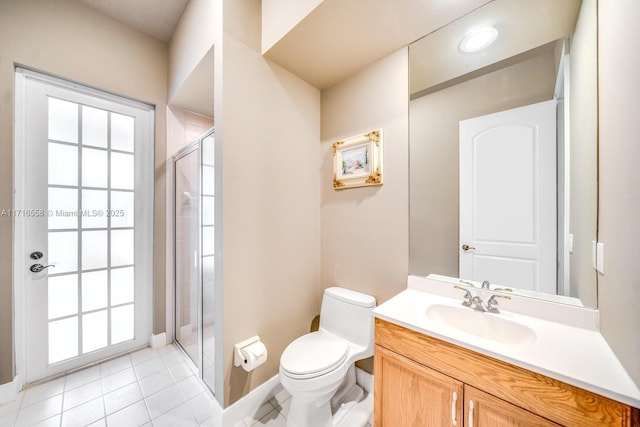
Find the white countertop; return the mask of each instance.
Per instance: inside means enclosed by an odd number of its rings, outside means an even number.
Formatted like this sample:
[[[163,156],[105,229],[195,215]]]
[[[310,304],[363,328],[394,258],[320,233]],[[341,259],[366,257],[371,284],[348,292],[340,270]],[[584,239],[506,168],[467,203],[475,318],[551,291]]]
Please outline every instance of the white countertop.
[[[535,333],[535,339],[515,344],[503,343],[459,330],[442,322],[431,320],[426,314],[427,309],[434,304],[457,306],[463,301],[463,291],[454,289],[453,285],[437,280],[413,277],[409,281],[408,288],[373,310],[374,316],[445,341],[547,376],[633,406],[640,409],[640,390],[631,378],[597,329],[597,314],[594,322],[583,321],[591,315],[576,306],[577,322],[561,322],[545,319],[544,312],[541,317],[518,313],[508,310],[525,305],[544,306],[544,302],[538,301],[534,303],[512,296],[512,301],[499,300],[501,314],[481,313],[488,316],[499,316],[531,328]],[[477,289],[471,289],[472,294],[487,296],[495,292],[487,293]],[[562,306],[565,316],[570,317],[572,308]],[[550,302],[552,310],[558,306]]]

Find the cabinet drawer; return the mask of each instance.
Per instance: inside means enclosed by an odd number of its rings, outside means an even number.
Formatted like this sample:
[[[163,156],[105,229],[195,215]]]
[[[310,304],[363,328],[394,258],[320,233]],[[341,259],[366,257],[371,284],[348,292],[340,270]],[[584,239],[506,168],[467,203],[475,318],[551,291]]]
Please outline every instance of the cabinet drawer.
[[[569,426],[638,426],[638,410],[610,399],[542,375],[408,329],[380,319],[376,319],[376,344],[405,356],[412,360],[478,389],[490,391],[492,395],[521,407],[528,411],[559,424]]]

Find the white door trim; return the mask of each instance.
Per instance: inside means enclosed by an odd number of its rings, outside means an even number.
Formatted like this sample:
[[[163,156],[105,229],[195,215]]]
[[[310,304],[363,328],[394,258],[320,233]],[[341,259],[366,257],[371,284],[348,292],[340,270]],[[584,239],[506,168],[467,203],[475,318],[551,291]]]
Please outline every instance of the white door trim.
[[[26,136],[26,92],[28,78],[87,95],[141,110],[148,115],[147,125],[143,130],[145,137],[151,144],[143,144],[138,156],[143,160],[139,165],[142,175],[151,177],[148,183],[150,190],[144,200],[144,209],[150,212],[149,221],[141,225],[136,225],[152,249],[153,245],[153,232],[154,142],[154,107],[150,105],[118,96],[82,85],[19,67],[15,68],[15,83],[14,106],[15,118],[13,148],[13,200],[12,209],[17,210],[27,208],[26,167],[27,159]],[[27,311],[26,288],[26,274],[25,267],[28,263],[26,252],[26,217],[21,215],[13,215],[13,245],[12,249],[13,264],[14,335],[13,340],[14,350],[16,390],[20,390],[27,381],[27,344],[26,315]],[[144,316],[149,332],[144,338],[147,343],[153,327],[153,257],[152,253],[140,262],[140,268],[151,273],[149,289],[145,291],[144,302],[137,304],[145,309]]]

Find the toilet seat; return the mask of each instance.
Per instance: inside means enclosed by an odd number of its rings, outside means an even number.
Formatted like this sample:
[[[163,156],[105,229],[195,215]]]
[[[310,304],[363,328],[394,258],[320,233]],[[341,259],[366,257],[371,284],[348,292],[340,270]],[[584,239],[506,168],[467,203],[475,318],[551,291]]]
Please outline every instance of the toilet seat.
[[[284,351],[281,358],[281,372],[288,377],[295,379],[305,379],[312,378],[324,375],[334,370],[344,362],[347,356],[348,350],[348,342],[341,338],[323,331],[317,331],[305,335],[293,341]]]

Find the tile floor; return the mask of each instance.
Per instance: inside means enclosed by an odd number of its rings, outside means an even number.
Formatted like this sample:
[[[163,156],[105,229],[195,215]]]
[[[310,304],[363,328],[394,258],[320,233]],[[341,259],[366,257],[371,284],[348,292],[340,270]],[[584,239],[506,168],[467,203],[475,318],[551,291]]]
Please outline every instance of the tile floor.
[[[172,344],[157,351],[147,348],[27,389],[14,401],[0,406],[0,427],[52,426],[65,427],[69,426],[112,427],[188,427],[193,426],[216,427],[211,416],[214,404],[212,395],[197,376],[195,371],[184,354]],[[255,426],[286,427],[286,417],[291,402],[290,395],[283,390],[263,405],[255,414],[249,414],[234,427],[250,427]]]
[[[48,426],[115,426],[119,427],[138,426],[186,426],[213,426],[212,413],[213,398],[198,377],[182,353],[171,345],[157,351],[147,348],[27,389],[14,401],[0,406],[0,426]]]

